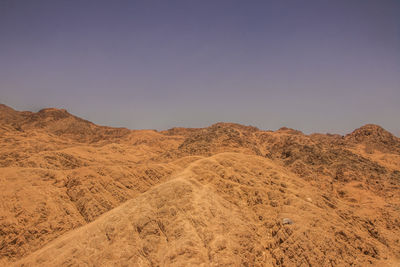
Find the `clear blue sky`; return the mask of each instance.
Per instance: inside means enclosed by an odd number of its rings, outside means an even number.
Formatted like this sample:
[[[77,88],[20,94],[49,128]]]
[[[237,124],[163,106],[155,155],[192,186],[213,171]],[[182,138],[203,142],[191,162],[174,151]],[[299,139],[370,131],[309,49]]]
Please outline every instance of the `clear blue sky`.
[[[0,102],[19,110],[38,110],[45,107],[65,108],[74,114],[99,124],[132,128],[164,129],[176,126],[191,127],[203,127],[219,121],[235,122],[273,130],[286,126],[307,132],[327,132],[346,133],[366,123],[376,123],[400,136],[400,0],[273,1],[148,1],[72,1],[42,0],[28,1],[1,0],[0,5]]]

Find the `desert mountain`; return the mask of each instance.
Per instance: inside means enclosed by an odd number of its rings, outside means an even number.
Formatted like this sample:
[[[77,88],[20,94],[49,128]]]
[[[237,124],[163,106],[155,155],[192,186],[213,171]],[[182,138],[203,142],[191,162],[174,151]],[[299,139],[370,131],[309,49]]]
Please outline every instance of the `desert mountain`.
[[[400,266],[400,142],[398,138],[377,125],[366,125],[345,136],[328,134],[306,135],[297,130],[282,128],[277,131],[263,131],[255,127],[229,123],[218,123],[206,128],[174,128],[166,131],[136,130],[99,126],[59,109],[44,109],[36,113],[16,111],[4,105],[0,106],[0,265],[8,266]]]

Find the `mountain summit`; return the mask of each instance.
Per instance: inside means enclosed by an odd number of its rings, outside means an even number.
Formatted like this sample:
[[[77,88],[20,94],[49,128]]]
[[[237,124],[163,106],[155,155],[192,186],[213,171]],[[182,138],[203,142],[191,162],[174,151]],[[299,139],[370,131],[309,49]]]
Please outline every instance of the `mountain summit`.
[[[377,125],[372,124],[368,124],[355,130],[351,134],[347,134],[346,139],[352,141],[356,143],[361,143],[375,146],[382,149],[386,149],[388,151],[396,150],[400,153],[400,139],[392,134],[381,127]]]

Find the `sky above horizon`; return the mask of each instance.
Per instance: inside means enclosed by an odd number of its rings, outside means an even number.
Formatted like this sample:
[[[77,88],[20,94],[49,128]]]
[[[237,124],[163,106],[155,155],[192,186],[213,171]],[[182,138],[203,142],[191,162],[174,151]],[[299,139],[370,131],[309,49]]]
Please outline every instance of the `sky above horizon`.
[[[284,126],[310,133],[314,132],[347,133],[367,123],[378,124],[400,137],[400,0],[372,0],[238,1],[233,0],[205,1],[51,1],[22,1],[2,0],[0,4],[0,102],[19,110],[37,111],[46,107],[64,108],[73,114],[98,124],[135,129],[166,129],[174,127],[204,127],[220,121],[233,122],[274,130]]]

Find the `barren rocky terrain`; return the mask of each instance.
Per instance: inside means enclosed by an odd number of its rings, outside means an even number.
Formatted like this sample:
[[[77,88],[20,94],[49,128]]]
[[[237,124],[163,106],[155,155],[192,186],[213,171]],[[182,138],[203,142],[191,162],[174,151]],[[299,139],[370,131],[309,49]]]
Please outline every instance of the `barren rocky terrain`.
[[[306,135],[297,130],[282,128],[276,131],[263,131],[254,127],[228,123],[218,123],[206,128],[191,129],[175,128],[166,131],[144,130],[132,130],[99,126],[59,109],[44,109],[36,113],[16,110],[0,104],[0,266],[400,266],[400,139],[376,125],[366,125],[344,136],[333,134],[316,134]]]

